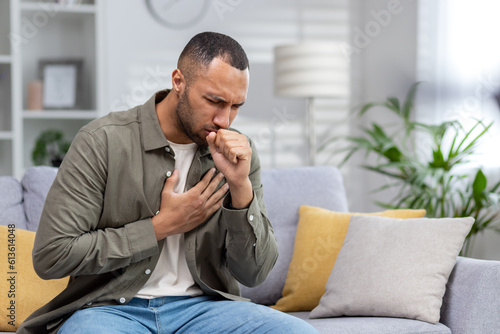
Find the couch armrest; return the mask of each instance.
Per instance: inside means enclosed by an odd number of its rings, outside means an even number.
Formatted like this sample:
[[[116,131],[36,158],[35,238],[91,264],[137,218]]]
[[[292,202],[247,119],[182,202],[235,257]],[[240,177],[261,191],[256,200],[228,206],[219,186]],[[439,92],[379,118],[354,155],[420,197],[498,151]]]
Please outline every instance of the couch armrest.
[[[458,257],[457,262],[450,276],[448,283],[441,310],[441,318],[440,322],[449,327],[454,334],[490,334],[497,333],[500,328],[500,261],[489,261]]]

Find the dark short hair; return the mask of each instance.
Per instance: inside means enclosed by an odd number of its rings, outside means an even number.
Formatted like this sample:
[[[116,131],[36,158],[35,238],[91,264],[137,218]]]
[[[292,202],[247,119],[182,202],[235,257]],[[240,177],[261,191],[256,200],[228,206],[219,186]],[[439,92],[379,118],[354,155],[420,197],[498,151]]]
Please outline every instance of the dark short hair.
[[[214,58],[220,58],[225,62],[235,68],[242,70],[249,68],[249,63],[246,53],[238,42],[229,36],[220,33],[210,32],[203,32],[194,36],[185,47],[179,57],[177,65],[188,81],[194,77],[198,66],[207,68]]]

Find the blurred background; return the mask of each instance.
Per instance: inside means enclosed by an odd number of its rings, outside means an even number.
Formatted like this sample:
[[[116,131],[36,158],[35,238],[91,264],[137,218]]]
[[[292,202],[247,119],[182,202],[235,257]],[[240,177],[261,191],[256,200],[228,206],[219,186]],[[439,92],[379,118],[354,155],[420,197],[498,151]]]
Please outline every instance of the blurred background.
[[[351,211],[365,212],[382,210],[375,202],[383,197],[386,202],[400,193],[393,188],[373,192],[394,182],[394,178],[364,169],[363,165],[380,163],[376,155],[358,152],[341,165],[346,153],[336,152],[349,143],[346,137],[363,135],[363,129],[375,123],[398,130],[398,117],[387,108],[376,106],[362,116],[358,113],[361,105],[371,102],[384,102],[387,97],[397,97],[402,103],[414,82],[424,82],[418,87],[410,117],[412,121],[435,125],[454,120],[467,132],[479,119],[486,124],[493,123],[461,166],[460,173],[473,175],[481,167],[490,187],[500,180],[500,157],[498,153],[500,126],[498,102],[500,50],[495,38],[500,24],[494,16],[500,8],[497,0],[233,0],[64,0],[56,1],[0,0],[0,175],[10,175],[20,178],[26,169],[36,164],[33,153],[41,137],[49,141],[61,134],[69,143],[80,127],[97,117],[144,103],[155,91],[171,87],[170,77],[182,48],[194,34],[204,31],[215,31],[230,35],[241,43],[250,60],[250,85],[247,102],[232,125],[251,137],[256,143],[263,168],[284,168],[310,165],[308,111],[313,107],[316,155],[314,165],[338,165],[343,173]],[[336,45],[337,53],[333,68],[338,87],[318,96],[284,96],[275,89],[277,61],[274,48],[285,45],[297,45],[310,42]],[[478,234],[471,256],[500,260],[500,234],[490,230]],[[416,133],[412,138],[414,155],[433,155],[432,141]],[[325,66],[326,80],[332,65],[300,60],[305,66],[297,84],[307,85],[307,80],[300,82],[310,67]],[[487,194],[495,201],[496,191]]]

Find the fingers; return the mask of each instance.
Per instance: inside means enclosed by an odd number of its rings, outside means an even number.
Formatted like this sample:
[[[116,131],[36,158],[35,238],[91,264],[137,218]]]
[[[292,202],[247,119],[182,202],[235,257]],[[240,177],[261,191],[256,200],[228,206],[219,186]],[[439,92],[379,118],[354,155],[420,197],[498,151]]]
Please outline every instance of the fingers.
[[[209,185],[210,185],[212,179],[213,182],[213,177],[216,171],[216,169],[215,168],[211,168],[204,176],[190,191],[192,190],[197,192],[198,194],[202,194]]]
[[[188,221],[197,225],[204,221],[215,212],[222,207],[223,199],[229,188],[227,183],[223,184],[217,191],[217,187],[223,179],[223,173],[218,173],[200,193],[195,188],[196,186],[190,190],[190,198],[194,199],[193,205],[193,210],[188,213],[187,221]],[[197,186],[204,182],[202,180]],[[211,175],[210,170],[207,174]]]
[[[215,153],[212,151],[216,151],[215,143],[216,137],[216,132],[210,132],[210,133],[206,138],[211,153]]]
[[[222,197],[215,203],[211,206],[210,206],[207,217],[206,218],[210,217],[213,214],[224,205],[223,204],[224,197]]]
[[[185,193],[192,193],[196,199],[198,198],[205,202],[213,196],[217,200],[224,196],[224,195],[228,190],[229,188],[227,184],[222,185],[219,190],[215,192],[218,186],[224,178],[224,176],[221,172],[214,176],[216,172],[216,168],[211,168],[204,176],[200,182],[191,189]],[[165,194],[170,193],[174,193],[174,187],[177,182],[179,177],[179,173],[177,169],[175,169],[171,176],[166,180],[163,190]]]
[[[166,180],[162,193],[159,213],[152,218],[153,225],[158,241],[169,235],[186,232],[194,228],[202,223],[210,216],[222,207],[223,199],[230,186],[226,183],[217,189],[218,185],[223,181],[224,175],[220,173],[214,176],[215,172],[215,168],[211,168],[196,186],[182,194],[177,194],[173,191],[174,187],[178,180],[179,174],[177,170]]]
[[[221,186],[218,190],[212,193],[211,194],[207,201],[207,206],[211,206],[215,205],[218,207],[216,209],[220,208],[222,205],[222,201],[225,195],[229,189],[229,186],[226,182],[225,184]],[[221,205],[218,206],[216,205],[218,201]]]
[[[175,169],[171,176],[166,179],[164,187],[163,190],[169,193],[173,193],[174,192],[174,188],[177,182],[179,177],[179,173],[177,169]]]
[[[217,201],[228,189],[228,184],[224,184],[216,193],[216,190],[218,186],[221,182],[223,180],[224,176],[222,173],[218,173],[210,182],[208,185],[201,194],[200,198],[207,202],[210,198],[216,198]],[[211,205],[211,202],[206,204]]]
[[[218,173],[215,177],[214,175],[217,169],[213,168],[207,172],[200,182],[187,192],[194,192],[196,197],[200,197],[203,201],[207,201],[214,193],[221,181],[223,180],[224,176],[222,173]],[[224,193],[228,190],[228,186],[224,185],[218,190]]]
[[[209,148],[213,156],[217,152],[222,153],[225,157],[225,158],[233,163],[237,163],[239,159],[251,159],[251,148],[247,138],[243,135],[233,131],[229,130],[220,129],[215,135],[214,131],[207,136],[207,141],[209,145]]]
[[[238,160],[249,160],[251,156],[251,148],[246,146],[234,146],[233,144],[229,143],[225,146],[224,150],[224,154],[230,162],[237,164]]]

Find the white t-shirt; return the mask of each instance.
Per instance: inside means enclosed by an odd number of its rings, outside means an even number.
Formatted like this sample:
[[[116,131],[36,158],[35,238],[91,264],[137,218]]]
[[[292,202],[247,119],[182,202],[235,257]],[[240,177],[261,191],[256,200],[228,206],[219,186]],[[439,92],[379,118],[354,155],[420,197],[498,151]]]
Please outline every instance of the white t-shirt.
[[[195,283],[186,262],[184,246],[184,234],[177,234],[166,237],[157,265],[146,283],[135,297],[149,299],[166,296],[195,296],[203,294],[201,290]],[[194,143],[188,144],[177,144],[169,141],[170,147],[175,151],[175,167],[179,172],[179,178],[177,183],[174,187],[174,192],[179,193],[185,192],[187,176],[198,146]]]

